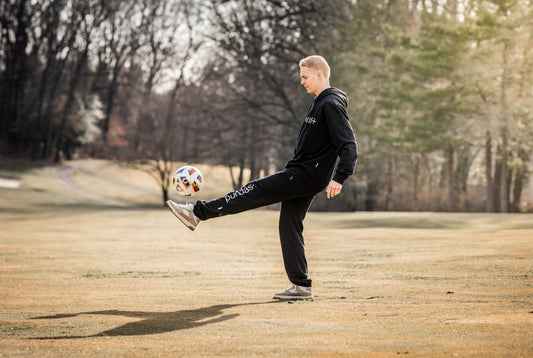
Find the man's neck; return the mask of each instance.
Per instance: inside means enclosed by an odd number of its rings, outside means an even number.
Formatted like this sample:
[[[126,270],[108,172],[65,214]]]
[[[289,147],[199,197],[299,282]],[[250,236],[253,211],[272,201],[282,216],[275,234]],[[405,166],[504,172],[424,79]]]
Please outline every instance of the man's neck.
[[[327,83],[326,83],[322,86],[317,89],[314,94],[315,94],[316,98],[317,97],[321,94],[320,93],[329,88],[330,88],[330,85],[328,81]]]

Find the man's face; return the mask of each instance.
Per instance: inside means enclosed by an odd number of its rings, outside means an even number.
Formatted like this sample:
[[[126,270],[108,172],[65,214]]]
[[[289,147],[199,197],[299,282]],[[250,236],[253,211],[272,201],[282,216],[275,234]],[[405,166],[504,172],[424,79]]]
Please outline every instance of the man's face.
[[[306,66],[302,66],[301,68],[300,66],[300,71],[301,85],[303,85],[306,89],[308,93],[316,93],[317,90],[319,86],[319,73],[320,72],[315,69]]]

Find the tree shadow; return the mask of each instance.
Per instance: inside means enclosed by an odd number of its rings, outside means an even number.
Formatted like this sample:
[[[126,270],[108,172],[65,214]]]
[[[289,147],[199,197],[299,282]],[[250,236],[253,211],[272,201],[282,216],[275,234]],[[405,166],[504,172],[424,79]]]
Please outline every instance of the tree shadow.
[[[242,306],[268,304],[281,302],[279,301],[269,301],[265,302],[216,305],[190,310],[184,310],[172,312],[123,311],[121,310],[107,310],[101,311],[83,312],[71,314],[58,314],[50,316],[44,316],[31,318],[36,320],[53,319],[59,319],[79,316],[80,315],[103,315],[120,316],[140,319],[138,321],[127,323],[118,327],[101,332],[93,335],[77,336],[64,336],[38,337],[30,338],[37,340],[72,339],[76,339],[107,336],[128,336],[157,334],[198,327],[210,324],[226,321],[239,316],[239,314],[224,314],[224,310],[235,307]]]

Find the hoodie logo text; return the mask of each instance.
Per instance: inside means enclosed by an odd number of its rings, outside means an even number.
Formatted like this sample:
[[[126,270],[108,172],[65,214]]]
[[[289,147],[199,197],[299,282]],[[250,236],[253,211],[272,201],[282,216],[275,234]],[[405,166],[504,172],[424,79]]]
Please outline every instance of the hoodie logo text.
[[[313,117],[308,116],[308,117],[305,118],[305,123],[314,124],[316,123],[316,119]]]

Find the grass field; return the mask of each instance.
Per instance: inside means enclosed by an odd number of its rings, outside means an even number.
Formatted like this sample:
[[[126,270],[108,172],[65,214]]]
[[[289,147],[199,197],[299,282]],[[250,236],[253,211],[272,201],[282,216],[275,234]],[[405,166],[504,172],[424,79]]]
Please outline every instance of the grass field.
[[[264,357],[533,357],[533,214],[363,213],[309,213],[305,223],[306,244],[315,300],[299,302],[273,301],[272,294],[289,286],[283,269],[277,231],[278,212],[269,210],[257,210],[200,223],[194,234],[184,227],[162,206],[155,182],[143,173],[106,162],[91,161],[78,163],[93,171],[73,170],[68,176],[81,192],[69,190],[57,175],[59,167],[42,167],[13,163],[0,165],[0,176],[20,180],[21,189],[0,189],[0,356],[185,357],[259,356]],[[203,168],[206,179],[205,196],[231,189],[224,168]],[[125,205],[115,207],[96,198],[108,198]],[[122,181],[131,181],[136,187],[125,186]],[[93,199],[79,192],[94,194]]]

